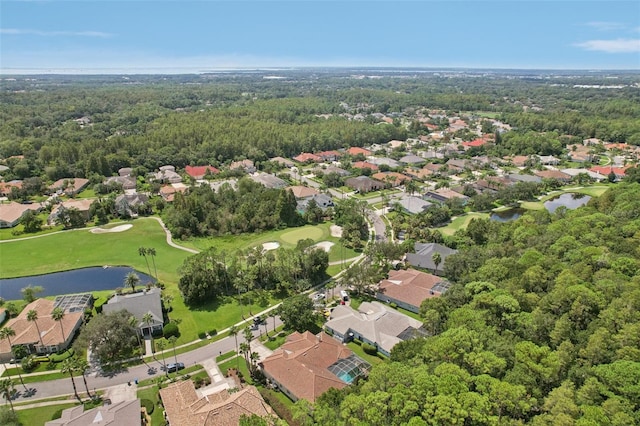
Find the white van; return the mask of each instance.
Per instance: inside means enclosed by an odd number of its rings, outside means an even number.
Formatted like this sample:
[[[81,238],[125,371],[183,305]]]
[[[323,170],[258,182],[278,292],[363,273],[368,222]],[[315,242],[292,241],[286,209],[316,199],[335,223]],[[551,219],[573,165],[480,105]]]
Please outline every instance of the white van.
[[[343,301],[347,301],[349,300],[349,296],[347,292],[344,290],[343,289],[340,293],[341,297]]]

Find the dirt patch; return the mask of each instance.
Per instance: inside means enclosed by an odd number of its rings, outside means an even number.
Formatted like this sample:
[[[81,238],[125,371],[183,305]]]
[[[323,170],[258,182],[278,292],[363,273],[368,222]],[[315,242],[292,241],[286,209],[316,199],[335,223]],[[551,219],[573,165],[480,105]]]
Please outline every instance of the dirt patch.
[[[342,226],[332,225],[330,227],[331,236],[339,238],[342,237]]]
[[[263,250],[267,251],[274,250],[280,247],[280,243],[276,242],[267,242],[262,244]]]
[[[322,241],[318,243],[311,247],[318,248],[320,248],[324,250],[324,251],[328,253],[334,244],[333,242],[326,241]]]
[[[104,228],[95,228],[90,230],[91,233],[99,234],[100,233],[112,233],[123,232],[129,229],[134,225],[130,224],[124,224],[126,225],[121,225],[111,228],[106,229]]]

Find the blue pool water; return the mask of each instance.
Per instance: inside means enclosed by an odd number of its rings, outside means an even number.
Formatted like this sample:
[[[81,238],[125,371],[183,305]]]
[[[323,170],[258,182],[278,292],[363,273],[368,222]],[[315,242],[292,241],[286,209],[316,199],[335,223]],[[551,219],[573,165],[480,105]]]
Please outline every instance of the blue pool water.
[[[97,267],[85,268],[62,272],[27,277],[4,279],[0,279],[0,297],[6,300],[22,299],[21,289],[29,285],[43,287],[44,291],[37,296],[48,296],[115,289],[119,287],[125,287],[124,280],[128,273],[134,271],[140,278],[140,287],[150,282],[154,282],[153,278],[130,267],[113,267]]]

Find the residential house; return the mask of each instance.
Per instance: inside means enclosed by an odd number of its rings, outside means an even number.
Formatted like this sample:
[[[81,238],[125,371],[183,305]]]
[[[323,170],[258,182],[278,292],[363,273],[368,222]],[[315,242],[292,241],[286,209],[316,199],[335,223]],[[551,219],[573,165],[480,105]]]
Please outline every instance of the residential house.
[[[346,150],[346,153],[350,155],[351,156],[363,155],[365,157],[371,156],[372,152],[369,150],[364,148],[358,147],[351,147]]]
[[[294,186],[290,186],[286,189],[291,190],[296,199],[302,199],[311,198],[319,193],[319,191],[313,188],[305,186],[299,185]]]
[[[407,263],[412,266],[429,270],[436,275],[443,275],[446,262],[446,258],[453,254],[457,253],[457,250],[448,247],[437,243],[415,243],[414,248],[414,253],[407,253],[405,258]],[[436,265],[433,259],[436,252],[440,255],[440,261],[438,265]]]
[[[588,146],[577,144],[567,146],[568,150],[568,155],[571,161],[579,163],[589,162],[593,161],[594,157],[592,153],[592,149]]]
[[[573,178],[581,174],[585,174],[591,179],[598,182],[607,179],[607,176],[590,170],[584,169],[570,168],[560,170],[569,175]]]
[[[187,191],[188,187],[184,186],[175,186],[178,184],[174,184],[170,185],[164,185],[160,188],[159,193],[164,200],[171,203],[174,199],[176,193],[183,193]]]
[[[211,175],[219,174],[220,170],[210,165],[202,166],[193,166],[187,165],[185,168],[185,172],[191,177],[196,180],[202,180],[208,172]]]
[[[616,177],[617,182],[622,179],[626,176],[626,171],[630,166],[623,167],[603,166],[594,166],[588,170],[606,176],[613,172]]]
[[[357,161],[352,164],[352,168],[364,169],[366,168],[375,171],[379,170],[378,166],[372,163],[365,161]]]
[[[401,147],[405,145],[405,143],[404,141],[396,140],[392,140],[388,142],[388,144],[391,149],[395,149]]]
[[[527,162],[530,158],[529,156],[519,155],[515,155],[517,156],[513,156],[510,160],[514,166],[519,167],[525,167]]]
[[[372,178],[385,183],[387,185],[392,187],[396,187],[401,185],[412,180],[410,177],[400,173],[394,172],[379,172],[372,175]]]
[[[179,174],[175,172],[175,167],[170,165],[159,167],[159,171],[154,174],[154,179],[158,181],[171,184],[178,183],[182,183],[182,178]]]
[[[342,177],[349,176],[351,173],[348,171],[336,166],[332,165],[329,165],[321,168],[319,167],[313,170],[315,174],[320,174],[320,173],[324,174],[335,173]]]
[[[121,216],[136,217],[140,208],[149,202],[149,197],[145,194],[133,193],[135,194],[122,194],[116,197],[115,202],[115,209],[120,217]]]
[[[509,174],[505,176],[505,178],[514,183],[522,182],[533,183],[540,183],[542,182],[542,178],[538,176],[533,175],[519,174]]]
[[[119,176],[111,176],[105,179],[104,183],[107,184],[115,183],[120,184],[125,191],[130,190],[135,190],[137,186],[137,182],[135,177],[129,175],[125,176]]]
[[[255,173],[257,170],[253,161],[249,159],[244,159],[244,160],[232,162],[229,167],[230,170],[234,170],[241,169],[245,171],[247,173]]]
[[[292,168],[295,164],[294,162],[288,159],[283,157],[278,156],[270,159],[268,160],[270,161],[278,164],[283,167],[288,168]]]
[[[463,194],[457,192],[447,188],[441,188],[433,191],[427,191],[424,196],[425,198],[437,201],[443,203],[450,199],[456,198],[460,198],[465,205],[468,202],[469,198]]]
[[[20,189],[22,188],[23,182],[24,181],[18,180],[11,180],[13,181],[5,182],[0,182],[0,197],[6,197],[10,195],[13,189],[13,188]]]
[[[49,354],[64,350],[69,346],[73,338],[83,321],[84,312],[65,312],[64,318],[59,321],[54,320],[51,315],[55,305],[54,301],[46,299],[37,299],[26,306],[17,317],[10,319],[5,326],[15,330],[15,336],[10,339],[13,346],[24,345],[30,354]],[[4,339],[0,341],[0,362],[8,362],[12,357],[11,350],[8,340]],[[28,313],[33,310],[37,313],[37,321],[28,321]]]
[[[384,183],[370,178],[366,176],[359,176],[347,179],[346,178],[345,185],[361,193],[366,193],[372,191],[383,189],[386,185]]]
[[[434,204],[416,196],[412,196],[405,194],[394,202],[401,206],[404,211],[410,214],[416,214],[421,213],[425,211],[434,206]]]
[[[117,294],[110,299],[102,307],[104,313],[116,312],[124,309],[137,319],[136,327],[139,333],[143,336],[147,336],[157,333],[161,333],[164,323],[161,298],[161,290],[155,287],[148,290],[140,291],[135,293],[123,294]],[[146,314],[151,314],[152,320],[149,324],[143,320]]]
[[[139,399],[133,399],[135,400],[123,401],[112,404],[107,404],[90,409],[85,411],[85,405],[80,405],[63,410],[60,418],[46,422],[44,426],[142,426],[141,403]]]
[[[274,416],[271,407],[265,402],[260,393],[254,386],[247,386],[234,392],[230,392],[226,389],[208,395],[200,396],[192,380],[182,380],[159,390],[165,412],[167,424],[174,426],[239,426],[241,416],[250,417],[254,415],[265,418]]]
[[[571,176],[558,170],[541,170],[543,171],[538,171],[533,174],[543,179],[555,179],[561,182],[566,183],[570,182],[572,178]]]
[[[356,310],[346,305],[338,305],[331,312],[328,320],[323,327],[332,334],[334,338],[341,342],[346,342],[356,339],[376,347],[380,353],[389,356],[392,349],[397,343],[427,333],[423,331],[421,322],[381,303],[375,302],[363,302]]]
[[[426,159],[422,157],[415,155],[406,155],[399,159],[399,161],[401,164],[413,166],[418,166],[424,164],[426,161]]]
[[[8,202],[9,203],[0,202],[0,228],[12,228],[19,224],[20,220],[27,210],[37,212],[42,208],[40,204],[23,204],[12,201]]]
[[[260,363],[263,372],[268,381],[275,385],[292,400],[304,399],[313,403],[319,396],[330,388],[341,389],[345,387],[357,378],[367,374],[371,366],[356,355],[350,350],[324,332],[314,335],[307,330],[304,334],[295,332],[288,336],[285,343],[272,354]]]
[[[494,193],[509,186],[513,184],[511,180],[501,177],[488,176],[483,179],[478,179],[473,185],[474,189],[481,193]]]
[[[560,163],[560,159],[550,155],[548,156],[544,156],[538,155],[539,160],[540,158],[540,163],[544,165],[557,165]]]
[[[385,165],[389,167],[390,168],[397,168],[401,166],[401,164],[397,161],[387,157],[372,157],[368,159],[369,162],[378,166]]]
[[[47,219],[47,224],[54,224],[59,215],[61,211],[71,209],[77,209],[82,215],[85,221],[88,221],[90,217],[90,208],[95,200],[93,199],[69,199],[71,200],[66,200],[61,203],[54,206],[52,210]]]
[[[123,167],[125,168],[120,168],[118,171],[118,175],[121,176],[131,176],[133,172],[133,169],[129,167]]]
[[[426,179],[434,174],[434,172],[427,168],[423,168],[419,169],[410,167],[408,167],[403,170],[403,173],[415,179],[421,180],[421,181]]]
[[[230,179],[214,181],[209,182],[210,187],[216,192],[218,192],[223,186],[227,185],[231,188],[235,190],[237,188],[238,180],[233,178],[231,179]]]
[[[261,172],[250,175],[250,179],[258,183],[259,183],[268,188],[272,188],[279,189],[288,186],[288,183],[282,179],[274,175],[266,173]]]
[[[323,161],[323,160],[320,156],[310,153],[302,153],[297,156],[292,158],[296,161],[300,163],[319,163]]]
[[[328,195],[323,193],[319,193],[311,197],[302,199],[298,201],[297,206],[297,210],[303,212],[307,210],[309,202],[312,200],[314,200],[317,206],[323,210],[323,211],[330,207],[333,207],[334,205],[333,199]]]
[[[438,297],[449,288],[449,284],[441,278],[435,275],[411,269],[403,270],[403,269],[389,271],[388,279],[380,280],[376,294],[377,299],[387,303],[395,303],[397,306],[415,313],[419,313],[420,307],[423,301],[430,298]]]
[[[462,142],[462,145],[465,151],[466,151],[472,148],[477,148],[482,146],[486,144],[488,140],[481,138],[474,139],[476,140],[466,142]]]
[[[328,151],[324,151],[315,153],[316,156],[321,157],[322,161],[329,162],[338,161],[338,160],[343,154],[340,152],[334,150],[330,150]]]
[[[57,193],[61,194],[63,193],[68,196],[75,196],[80,192],[89,184],[89,180],[84,178],[66,178],[58,180],[48,187],[50,193]]]
[[[454,173],[459,173],[467,169],[473,169],[473,164],[470,160],[460,159],[449,159],[446,164],[449,170]]]

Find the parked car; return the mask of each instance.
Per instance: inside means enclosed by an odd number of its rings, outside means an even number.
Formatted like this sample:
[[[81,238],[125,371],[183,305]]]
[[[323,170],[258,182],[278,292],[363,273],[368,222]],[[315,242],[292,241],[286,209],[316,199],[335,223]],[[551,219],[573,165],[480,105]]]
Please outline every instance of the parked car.
[[[317,293],[317,294],[313,296],[313,300],[317,302],[318,301],[320,301],[325,298],[325,294],[323,293]]]
[[[179,363],[172,363],[167,365],[167,372],[170,373],[178,371],[185,368],[184,364],[181,362],[177,362]]]

